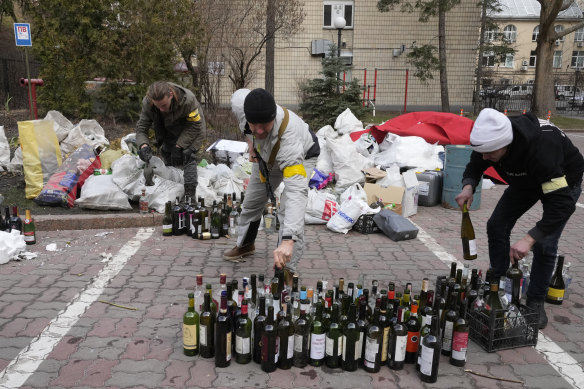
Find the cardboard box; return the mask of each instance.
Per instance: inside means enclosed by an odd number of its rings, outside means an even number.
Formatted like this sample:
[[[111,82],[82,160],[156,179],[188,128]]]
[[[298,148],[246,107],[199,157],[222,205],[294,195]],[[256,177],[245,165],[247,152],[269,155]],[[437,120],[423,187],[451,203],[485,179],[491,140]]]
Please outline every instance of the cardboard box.
[[[402,173],[406,187],[398,187],[392,186],[384,188],[377,184],[369,183],[365,183],[364,188],[367,195],[367,199],[369,204],[380,199],[386,204],[388,203],[392,203],[396,204],[396,208],[393,211],[405,217],[411,216],[417,214],[419,184],[414,171],[410,171]]]

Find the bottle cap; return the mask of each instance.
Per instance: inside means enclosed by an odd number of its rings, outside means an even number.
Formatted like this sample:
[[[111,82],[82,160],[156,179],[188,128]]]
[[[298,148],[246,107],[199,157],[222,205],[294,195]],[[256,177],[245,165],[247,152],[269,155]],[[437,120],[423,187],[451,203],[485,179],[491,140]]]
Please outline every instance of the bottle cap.
[[[198,286],[201,286],[202,284],[203,278],[202,274],[198,274],[196,277],[196,282]]]
[[[221,275],[220,273],[220,284],[226,284],[226,274],[222,273]]]

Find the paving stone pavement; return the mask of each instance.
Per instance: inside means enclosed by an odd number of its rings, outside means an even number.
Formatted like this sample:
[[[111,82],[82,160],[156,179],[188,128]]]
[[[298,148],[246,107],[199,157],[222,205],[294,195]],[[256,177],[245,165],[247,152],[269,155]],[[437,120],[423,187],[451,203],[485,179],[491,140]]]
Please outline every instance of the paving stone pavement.
[[[547,357],[532,347],[487,353],[474,343],[470,343],[467,365],[463,368],[450,366],[446,357],[442,357],[438,383],[423,385],[410,364],[397,373],[384,366],[376,375],[361,370],[351,373],[325,368],[308,367],[264,373],[257,364],[238,365],[233,360],[229,368],[215,368],[212,360],[184,356],[182,352],[181,321],[186,305],[186,294],[195,286],[195,274],[202,273],[205,281],[218,286],[219,273],[226,273],[229,280],[258,273],[272,274],[271,252],[276,245],[276,237],[260,232],[256,244],[256,254],[245,262],[234,264],[222,260],[220,253],[234,244],[233,240],[200,241],[185,237],[162,237],[161,227],[157,225],[149,238],[141,242],[113,278],[104,285],[101,294],[85,308],[22,384],[22,388],[159,388],[163,387],[192,388],[441,388],[578,388],[550,365]],[[38,232],[38,243],[28,249],[39,254],[36,259],[0,264],[0,388],[11,370],[5,368],[34,341],[47,334],[46,327],[79,296],[99,279],[99,275],[108,265],[107,254],[117,255],[124,246],[136,239],[139,229],[133,228],[90,230],[45,231]],[[394,242],[381,234],[363,235],[353,231],[346,235],[333,233],[322,226],[306,226],[306,252],[299,264],[301,283],[312,287],[321,278],[331,285],[340,277],[369,286],[374,278],[384,285],[393,280],[401,290],[410,281],[416,291],[420,289],[422,277],[429,277],[433,288],[436,276],[448,273],[448,267],[418,239]],[[567,226],[560,244],[560,250],[572,264],[573,280],[569,299],[561,306],[547,307],[550,323],[543,333],[557,344],[582,367],[584,343],[584,305],[579,297],[584,293],[584,238],[584,208],[579,206]],[[410,218],[447,252],[460,259],[462,255],[459,236],[460,212],[437,207],[418,207],[418,214]],[[482,192],[481,208],[471,213],[477,236],[479,256],[470,266],[487,270],[486,222],[504,187],[496,186]],[[512,238],[519,239],[541,216],[541,207],[537,205],[517,223]],[[504,379],[520,381],[524,384],[491,379],[469,373],[464,369]],[[103,303],[97,300],[112,302],[137,309],[128,310]],[[44,249],[48,243],[56,243],[59,251],[51,252]],[[584,138],[577,138],[580,149],[584,149]],[[103,232],[113,232],[105,236],[95,236]]]

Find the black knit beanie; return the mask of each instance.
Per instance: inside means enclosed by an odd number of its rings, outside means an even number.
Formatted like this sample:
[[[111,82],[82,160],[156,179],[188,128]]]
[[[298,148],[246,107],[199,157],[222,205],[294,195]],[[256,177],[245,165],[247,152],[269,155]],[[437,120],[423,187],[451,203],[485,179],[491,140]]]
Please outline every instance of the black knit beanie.
[[[277,110],[275,101],[272,95],[264,89],[258,88],[251,91],[246,97],[244,103],[244,111],[247,122],[254,124],[259,123],[267,123],[275,119]]]

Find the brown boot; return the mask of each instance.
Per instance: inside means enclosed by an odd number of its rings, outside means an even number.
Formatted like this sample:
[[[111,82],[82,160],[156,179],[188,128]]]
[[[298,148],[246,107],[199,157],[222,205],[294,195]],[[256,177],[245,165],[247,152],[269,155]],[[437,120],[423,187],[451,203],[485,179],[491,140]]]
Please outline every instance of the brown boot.
[[[234,260],[247,256],[251,255],[255,253],[255,244],[251,244],[246,246],[240,247],[236,246],[232,249],[228,250],[223,253],[223,258],[227,260]]]

